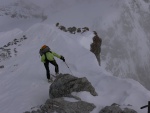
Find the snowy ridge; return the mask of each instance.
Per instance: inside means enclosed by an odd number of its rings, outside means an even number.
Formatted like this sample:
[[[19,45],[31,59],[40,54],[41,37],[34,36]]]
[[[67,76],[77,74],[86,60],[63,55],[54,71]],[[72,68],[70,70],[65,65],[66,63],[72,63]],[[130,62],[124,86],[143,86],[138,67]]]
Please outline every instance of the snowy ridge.
[[[109,105],[115,102],[115,103],[120,104],[122,108],[127,107],[130,103],[130,107],[134,109],[140,113],[145,113],[148,111],[145,109],[140,111],[140,107],[147,104],[147,102],[150,97],[150,92],[143,87],[142,85],[135,81],[130,79],[123,79],[112,76],[112,75],[99,66],[95,57],[82,43],[82,39],[86,36],[88,39],[92,38],[92,31],[81,35],[74,35],[67,33],[63,32],[58,29],[53,25],[41,24],[35,24],[34,26],[30,27],[27,31],[23,32],[17,33],[16,37],[22,36],[22,34],[26,35],[27,39],[22,42],[21,46],[17,47],[18,52],[17,56],[13,56],[13,57],[7,60],[0,62],[6,67],[0,70],[0,111],[3,113],[21,113],[28,110],[28,111],[33,107],[43,104],[49,98],[48,94],[49,86],[46,79],[45,70],[43,65],[40,61],[39,52],[40,47],[44,44],[49,45],[52,50],[59,54],[64,56],[67,63],[75,76],[80,77],[86,77],[92,84],[95,88],[98,96],[94,97],[90,95],[90,94],[86,92],[74,93],[74,95],[78,95],[83,100],[88,102],[93,103],[97,106],[92,113],[98,113],[104,106]],[[70,73],[70,72],[64,62],[56,58],[56,60],[60,68],[60,73]],[[11,40],[2,37],[2,41],[6,42]],[[54,67],[50,66],[51,73],[54,73]],[[15,29],[13,33],[16,33]]]

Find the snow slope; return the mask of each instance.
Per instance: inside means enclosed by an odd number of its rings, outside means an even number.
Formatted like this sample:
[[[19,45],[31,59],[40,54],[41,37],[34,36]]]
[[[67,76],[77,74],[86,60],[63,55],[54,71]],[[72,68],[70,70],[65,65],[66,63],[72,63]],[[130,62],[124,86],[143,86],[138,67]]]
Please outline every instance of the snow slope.
[[[44,11],[43,12],[48,18],[43,22],[41,20],[33,18],[27,19],[14,19],[6,17],[0,17],[0,27],[1,25],[0,31],[5,31],[13,29],[18,28],[24,31],[28,29],[32,25],[36,23],[56,24],[58,22],[66,27],[73,27],[71,26],[80,27],[89,27],[91,31],[96,30],[103,41],[102,46],[101,61],[105,61],[103,65],[107,71],[111,73],[115,76],[118,76],[124,78],[131,78],[138,81],[148,89],[150,89],[149,83],[150,79],[148,73],[150,73],[149,67],[150,69],[150,51],[149,53],[150,46],[149,42],[150,32],[149,34],[150,27],[149,23],[150,19],[150,15],[149,10],[150,2],[144,2],[147,0],[58,0],[25,0],[18,0],[27,3],[32,2],[38,6],[40,6],[42,10],[36,9],[40,12]],[[9,4],[10,0],[1,0],[1,5]],[[16,7],[18,13],[21,7],[22,6]],[[11,2],[16,2],[17,0],[12,0]],[[86,43],[82,41],[81,44]],[[90,45],[85,44],[88,46]]]
[[[27,37],[27,39],[21,42],[20,41],[20,46],[16,45],[12,45],[11,47],[16,46],[18,52],[17,56],[13,56],[9,59],[2,61],[0,64],[6,66],[0,70],[0,109],[1,113],[21,113],[28,110],[29,111],[33,107],[43,104],[49,97],[48,93],[50,84],[47,83],[45,70],[43,65],[40,61],[39,52],[40,47],[44,44],[49,45],[52,50],[59,54],[64,56],[74,76],[81,77],[86,77],[92,84],[95,88],[99,96],[94,97],[90,95],[90,94],[86,92],[75,93],[73,94],[79,96],[85,101],[93,103],[97,106],[92,113],[98,113],[105,105],[110,105],[114,102],[120,104],[122,108],[126,107],[130,107],[134,109],[140,113],[147,113],[147,109],[141,110],[140,111],[140,107],[147,104],[147,102],[150,97],[150,92],[143,87],[142,85],[135,81],[130,79],[123,79],[112,76],[110,73],[106,72],[104,68],[99,66],[95,57],[88,49],[88,46],[82,42],[86,36],[89,40],[89,43],[87,40],[87,44],[90,43],[92,36],[92,32],[88,32],[84,34],[78,34],[74,35],[67,33],[61,31],[54,26],[56,25],[40,24],[36,24],[25,31],[17,30],[13,30],[8,32],[4,32],[0,36],[2,42],[9,42],[14,38],[21,38],[24,33]],[[71,73],[67,67],[64,62],[56,58],[56,60],[60,68],[60,73]],[[54,67],[50,65],[51,73],[54,73]],[[6,38],[10,36],[12,39]],[[11,34],[17,34],[13,36]],[[127,106],[130,104],[131,106]]]

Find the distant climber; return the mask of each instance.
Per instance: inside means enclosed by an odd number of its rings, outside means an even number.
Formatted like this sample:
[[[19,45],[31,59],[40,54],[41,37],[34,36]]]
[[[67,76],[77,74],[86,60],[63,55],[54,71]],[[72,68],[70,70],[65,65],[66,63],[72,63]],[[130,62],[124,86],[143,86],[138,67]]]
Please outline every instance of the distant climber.
[[[99,65],[101,65],[100,57],[101,49],[102,40],[98,35],[96,31],[93,31],[93,32],[95,36],[93,38],[93,43],[90,45],[91,47],[90,51],[94,53],[98,61]]]
[[[50,63],[55,66],[55,69],[56,77],[59,73],[59,67],[55,59],[54,60],[54,56],[58,58],[59,58],[65,62],[65,58],[63,56],[59,55],[56,53],[50,50],[50,49],[47,45],[43,45],[40,50],[39,52],[41,56],[41,62],[43,62],[45,67],[47,76],[48,82],[52,82],[53,81],[51,77],[50,76],[49,63]]]

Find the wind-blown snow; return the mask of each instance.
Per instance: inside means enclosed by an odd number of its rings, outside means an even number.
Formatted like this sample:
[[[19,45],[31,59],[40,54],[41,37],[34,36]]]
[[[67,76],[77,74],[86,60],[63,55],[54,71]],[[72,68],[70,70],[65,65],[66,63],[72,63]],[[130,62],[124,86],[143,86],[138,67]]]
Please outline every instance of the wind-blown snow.
[[[50,84],[46,81],[46,73],[43,65],[40,61],[39,52],[40,47],[44,44],[49,45],[52,50],[59,54],[64,56],[74,76],[81,77],[86,77],[92,84],[95,88],[99,96],[94,97],[90,95],[90,93],[85,92],[75,93],[73,94],[79,96],[85,101],[93,103],[97,106],[92,113],[99,113],[100,109],[107,105],[111,105],[113,102],[120,104],[122,108],[127,107],[134,109],[140,113],[146,113],[148,110],[140,110],[140,107],[147,104],[147,102],[150,97],[150,92],[145,89],[142,85],[135,81],[130,79],[123,79],[112,76],[107,72],[100,67],[99,66],[97,61],[94,55],[87,48],[82,45],[82,41],[85,37],[85,35],[88,39],[92,38],[92,31],[81,35],[74,35],[67,33],[62,32],[53,25],[41,24],[36,24],[30,28],[26,31],[14,30],[9,32],[3,33],[3,36],[10,34],[16,34],[15,38],[16,37],[21,37],[24,33],[27,37],[27,39],[20,43],[22,45],[17,47],[18,52],[17,55],[7,60],[0,62],[6,67],[1,69],[0,74],[0,111],[3,113],[20,113],[29,110],[33,107],[38,106],[45,103],[45,102],[49,97],[48,93]],[[56,60],[60,68],[60,73],[71,73],[67,67],[64,62],[56,58]],[[11,41],[13,39],[2,38],[2,41],[7,42]],[[54,68],[51,64],[50,67],[51,73],[54,73]],[[20,31],[19,35],[16,31]],[[133,105],[129,107],[128,104]]]

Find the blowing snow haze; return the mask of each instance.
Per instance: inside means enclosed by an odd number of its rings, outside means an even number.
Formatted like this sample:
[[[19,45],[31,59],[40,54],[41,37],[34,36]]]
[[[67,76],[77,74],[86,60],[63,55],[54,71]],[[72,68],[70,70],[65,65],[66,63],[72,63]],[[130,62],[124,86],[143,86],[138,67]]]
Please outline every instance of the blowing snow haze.
[[[67,40],[69,42],[64,44],[72,43],[72,49],[76,47],[70,39],[64,38],[65,34],[61,35],[53,28],[48,27],[50,26],[54,27],[57,22],[66,27],[72,27],[74,26],[78,28],[87,27],[92,31],[97,31],[98,35],[102,38],[101,59],[101,66],[98,68],[94,58],[91,68],[95,62],[95,67],[97,68],[93,70],[99,69],[103,69],[108,72],[112,75],[121,78],[130,78],[135,80],[142,84],[146,89],[150,90],[150,75],[149,77],[150,69],[150,29],[150,0],[0,0],[0,39],[3,41],[0,41],[0,47],[16,38],[19,39],[21,35],[26,34],[30,39],[28,47],[32,47],[32,50],[36,49],[37,51],[43,44],[47,42],[47,39],[43,39],[41,38],[55,37],[63,37],[62,41]],[[74,38],[79,37],[84,38],[79,41],[85,49],[89,49],[89,43],[86,43],[86,37],[88,37],[87,40],[92,36],[91,32],[83,35],[83,37],[77,35],[71,36],[66,35]],[[54,44],[50,42],[55,50],[61,52],[55,45],[56,41],[53,38]],[[30,41],[37,42],[39,47],[31,45]],[[79,67],[74,66],[74,71],[78,69],[87,64],[83,64]],[[11,75],[11,74],[0,70],[0,75],[5,74]],[[25,71],[19,71],[17,67],[11,69],[12,73],[15,69],[20,73]],[[2,63],[7,64],[9,61],[9,59],[2,61]],[[21,54],[27,51],[27,49],[21,49],[24,51],[19,53]],[[149,101],[145,99],[142,104],[148,104],[144,101]],[[25,63],[21,68],[27,67]],[[72,65],[76,64],[75,62],[71,63]],[[20,46],[26,48],[25,43],[24,46]],[[17,47],[13,46],[13,50]],[[46,91],[46,88],[41,91]],[[36,88],[36,81],[35,84],[33,83]],[[36,74],[34,71],[32,74]],[[59,42],[62,47],[63,45]],[[42,103],[43,101],[37,102]],[[65,52],[66,56],[68,54]],[[83,74],[79,72],[75,72],[78,73]],[[20,100],[18,99],[16,103]],[[34,58],[29,59],[33,60]],[[37,68],[41,68],[40,66]],[[71,44],[68,45],[71,46]]]

